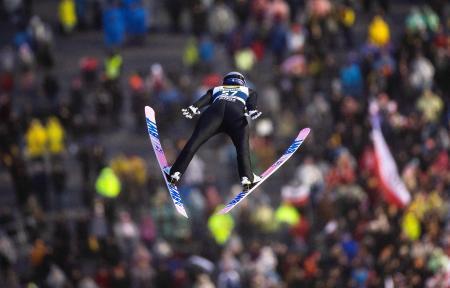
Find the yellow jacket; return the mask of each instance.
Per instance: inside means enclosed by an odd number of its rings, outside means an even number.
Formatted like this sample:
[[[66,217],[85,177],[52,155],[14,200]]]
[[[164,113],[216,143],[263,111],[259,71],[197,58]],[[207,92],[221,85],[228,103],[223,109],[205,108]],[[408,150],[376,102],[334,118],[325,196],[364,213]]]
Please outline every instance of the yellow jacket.
[[[218,244],[222,245],[226,243],[229,238],[234,227],[234,220],[230,214],[218,214],[214,213],[209,217],[208,222],[208,227],[211,233]],[[216,212],[219,211],[220,207],[216,208]]]
[[[381,16],[375,16],[373,20],[371,22],[369,26],[369,41],[370,43],[380,47],[386,45],[390,40],[390,30],[388,25]]]
[[[46,130],[39,120],[33,119],[26,133],[26,149],[27,153],[31,158],[40,157],[46,152],[47,136]]]
[[[107,58],[105,61],[105,73],[107,78],[112,80],[117,79],[120,75],[122,65],[123,61],[121,55],[117,54],[116,54],[111,57]]]
[[[115,198],[120,194],[121,190],[121,184],[120,180],[111,168],[107,167],[101,170],[95,184],[96,186],[96,192],[100,195],[107,198]]]
[[[59,11],[59,19],[62,25],[67,29],[67,28],[72,29],[77,23],[77,19],[75,7],[75,4],[73,0],[61,0],[59,6],[58,13]]]
[[[64,141],[65,133],[64,129],[57,118],[55,117],[51,117],[48,122],[46,128],[48,140],[48,145],[50,153],[55,154],[59,154],[64,151]]]

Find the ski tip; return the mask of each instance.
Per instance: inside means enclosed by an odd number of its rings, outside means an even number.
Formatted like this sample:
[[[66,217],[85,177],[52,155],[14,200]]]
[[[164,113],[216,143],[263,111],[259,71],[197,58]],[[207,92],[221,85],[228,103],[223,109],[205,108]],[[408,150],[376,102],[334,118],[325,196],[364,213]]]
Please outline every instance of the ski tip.
[[[311,130],[310,128],[305,128],[301,130],[298,136],[298,138],[305,139],[307,137]]]
[[[154,118],[155,113],[153,109],[154,108],[152,108],[149,106],[145,106],[145,115],[150,118],[154,117],[152,118]]]
[[[225,214],[229,211],[225,208],[217,212],[216,213],[216,214],[221,215]]]
[[[234,206],[230,207],[228,206],[220,205],[216,207],[216,212],[215,210],[214,214],[219,215],[228,213]]]
[[[176,207],[177,210],[179,214],[180,214],[186,218],[189,218],[184,208],[178,207]]]

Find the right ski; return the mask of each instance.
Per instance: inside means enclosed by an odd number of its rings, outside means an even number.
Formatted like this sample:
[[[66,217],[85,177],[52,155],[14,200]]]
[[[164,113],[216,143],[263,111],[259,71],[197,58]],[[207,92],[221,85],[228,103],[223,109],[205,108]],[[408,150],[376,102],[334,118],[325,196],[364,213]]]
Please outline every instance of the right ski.
[[[160,142],[155,117],[155,112],[150,106],[145,106],[145,110],[146,120],[149,136],[158,161],[158,163],[163,174],[164,179],[170,195],[176,208],[177,212],[187,218],[188,217],[178,190],[177,186],[167,181],[165,173],[163,169],[167,167],[168,165],[165,155]]]
[[[219,214],[223,214],[227,213],[235,207],[239,203],[256,189],[260,185],[267,179],[287,161],[297,150],[302,144],[310,132],[310,128],[303,128],[299,133],[297,137],[281,157],[266,170],[261,176],[262,179],[254,186],[250,190],[241,192],[234,197],[222,210],[217,213]]]

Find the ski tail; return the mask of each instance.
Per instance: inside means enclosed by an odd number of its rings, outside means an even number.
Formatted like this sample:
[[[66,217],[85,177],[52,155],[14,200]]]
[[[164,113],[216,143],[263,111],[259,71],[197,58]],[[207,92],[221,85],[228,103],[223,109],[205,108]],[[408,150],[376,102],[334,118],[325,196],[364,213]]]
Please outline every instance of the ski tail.
[[[286,162],[298,149],[302,144],[310,132],[310,128],[305,128],[301,130],[296,138],[280,158],[269,167],[261,176],[262,179],[253,187],[248,191],[242,191],[231,200],[223,209],[218,212],[219,214],[223,214],[227,213],[231,210],[251,193],[268,178]]]
[[[188,216],[185,209],[179,192],[177,186],[167,181],[164,171],[164,168],[168,166],[167,160],[160,142],[159,135],[156,123],[155,116],[155,112],[150,106],[145,106],[145,113],[148,132],[158,163],[170,195],[177,211],[180,214],[187,218]]]

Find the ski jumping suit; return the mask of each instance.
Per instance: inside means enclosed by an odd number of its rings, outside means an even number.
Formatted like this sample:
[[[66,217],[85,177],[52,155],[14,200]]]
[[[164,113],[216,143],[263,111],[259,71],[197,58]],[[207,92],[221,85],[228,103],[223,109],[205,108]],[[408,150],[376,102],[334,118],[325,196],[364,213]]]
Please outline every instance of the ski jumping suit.
[[[248,177],[252,182],[253,176],[250,160],[249,141],[249,129],[247,119],[245,113],[249,111],[257,110],[257,93],[245,86],[225,86],[218,86],[211,89],[192,105],[199,109],[209,105],[209,107],[201,114],[192,136],[182,150],[171,169],[171,172],[179,171],[183,175],[194,155],[201,145],[214,135],[224,132],[230,137],[237,151],[238,171],[240,177]]]

